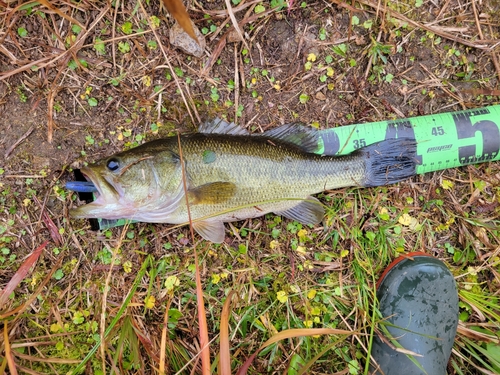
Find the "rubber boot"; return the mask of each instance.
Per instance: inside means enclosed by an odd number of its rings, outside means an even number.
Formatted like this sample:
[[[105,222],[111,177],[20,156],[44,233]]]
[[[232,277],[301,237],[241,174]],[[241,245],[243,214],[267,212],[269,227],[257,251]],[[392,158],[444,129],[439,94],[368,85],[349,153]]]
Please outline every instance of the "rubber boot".
[[[372,363],[371,374],[398,375],[445,375],[448,362],[456,334],[458,321],[458,295],[454,277],[443,262],[425,253],[411,253],[400,257],[390,264],[377,283],[377,297],[379,301],[379,308],[382,315],[392,326],[386,325],[387,329],[395,340],[407,351],[411,351],[417,355],[409,355],[396,351],[390,339],[382,341],[377,335],[374,339],[371,355],[378,365],[377,369]],[[409,357],[418,362],[420,367],[413,362]],[[391,346],[385,342],[391,342]]]

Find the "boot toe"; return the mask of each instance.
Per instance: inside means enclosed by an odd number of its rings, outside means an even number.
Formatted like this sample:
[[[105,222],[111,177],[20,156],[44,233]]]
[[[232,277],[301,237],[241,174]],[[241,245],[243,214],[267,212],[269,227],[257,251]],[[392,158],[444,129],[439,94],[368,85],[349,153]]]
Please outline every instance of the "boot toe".
[[[396,351],[378,337],[375,337],[371,354],[381,368],[373,373],[390,375],[395,374],[414,375],[418,374],[441,375],[446,374],[446,368],[456,333],[458,321],[458,295],[454,278],[444,263],[434,257],[421,253],[407,255],[403,259],[399,259],[391,264],[381,278],[377,290],[377,295],[382,315],[390,325],[386,325],[387,329],[393,338],[406,350],[417,354],[410,356],[419,363],[420,367],[411,360],[409,355]]]

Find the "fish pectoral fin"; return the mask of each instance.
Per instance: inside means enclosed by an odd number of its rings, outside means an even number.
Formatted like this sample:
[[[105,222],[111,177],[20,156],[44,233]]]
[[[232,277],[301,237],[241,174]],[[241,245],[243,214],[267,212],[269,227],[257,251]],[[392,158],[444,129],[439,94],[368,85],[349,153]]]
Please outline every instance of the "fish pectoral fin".
[[[304,224],[316,224],[321,222],[325,214],[324,209],[322,205],[316,198],[310,196],[306,198],[306,200],[302,201],[295,206],[289,209],[282,211],[276,211],[275,214],[281,215],[289,219],[297,221]]]
[[[190,204],[219,204],[225,202],[234,196],[236,192],[236,184],[229,182],[212,182],[214,183],[209,183],[189,189],[188,194],[190,200]]]
[[[225,238],[225,230],[224,223],[220,221],[198,221],[192,223],[194,230],[201,236],[205,239],[214,243],[222,243]]]

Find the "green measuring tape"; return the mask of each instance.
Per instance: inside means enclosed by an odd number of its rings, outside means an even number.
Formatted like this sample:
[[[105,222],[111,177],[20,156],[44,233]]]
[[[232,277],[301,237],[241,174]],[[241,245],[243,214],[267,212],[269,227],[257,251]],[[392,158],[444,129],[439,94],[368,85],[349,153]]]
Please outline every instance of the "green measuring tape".
[[[417,143],[417,154],[418,164],[416,173],[421,174],[471,164],[500,160],[500,104],[483,108],[395,120],[351,125],[319,131],[320,143],[317,154],[339,155],[348,154],[358,149],[383,140],[394,138],[408,138],[415,139]],[[97,219],[98,226],[101,230],[124,225],[128,220],[115,220]]]
[[[419,164],[415,173],[419,174],[471,164],[500,160],[500,104],[483,108],[388,121],[351,125],[319,131],[324,145],[318,153],[331,155],[338,154],[347,154],[359,148],[390,138],[411,138],[417,140],[417,156]]]

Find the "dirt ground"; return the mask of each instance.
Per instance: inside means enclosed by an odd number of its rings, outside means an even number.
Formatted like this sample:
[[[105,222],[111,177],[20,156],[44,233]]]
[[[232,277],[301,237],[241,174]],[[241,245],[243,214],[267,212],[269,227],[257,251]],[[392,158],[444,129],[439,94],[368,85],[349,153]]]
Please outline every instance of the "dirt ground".
[[[255,133],[294,121],[324,129],[344,125],[418,116],[499,104],[500,50],[500,2],[494,1],[463,3],[458,1],[390,2],[377,4],[369,2],[293,1],[291,8],[270,9],[282,1],[242,2],[233,5],[244,34],[244,41],[235,41],[225,3],[217,0],[204,2],[190,1],[187,8],[198,29],[206,31],[207,47],[202,58],[192,57],[171,45],[168,37],[173,21],[158,1],[112,3],[88,0],[76,2],[54,1],[48,8],[43,1],[27,7],[19,1],[0,2],[0,226],[0,247],[5,249],[0,262],[0,288],[4,288],[30,253],[47,239],[51,248],[16,292],[19,301],[9,300],[11,310],[27,299],[51,269],[63,269],[64,279],[49,278],[46,298],[53,299],[53,308],[33,303],[26,313],[36,324],[47,327],[34,334],[41,339],[52,323],[64,326],[65,316],[74,317],[75,311],[97,311],[105,307],[84,302],[89,298],[101,299],[105,276],[111,267],[99,261],[102,249],[114,247],[122,229],[113,229],[110,234],[90,231],[87,222],[71,220],[67,211],[78,203],[75,195],[64,190],[64,182],[73,179],[72,169],[152,139],[195,130],[201,122],[218,116],[235,122]],[[410,184],[370,193],[375,201],[377,194],[385,194],[388,200],[402,198],[408,191],[439,189],[443,179],[453,181],[457,189],[442,198],[453,212],[452,196],[463,202],[468,200],[473,181],[489,182],[478,204],[484,210],[477,213],[478,220],[492,220],[493,227],[498,221],[500,162],[494,162],[415,177]],[[186,262],[185,247],[191,244],[188,227],[172,229],[164,225],[138,224],[122,248],[122,259],[132,260],[134,273],[140,268],[146,253],[161,260],[168,242],[180,265]],[[462,227],[451,225],[450,231],[436,234],[435,240],[410,240],[444,259],[449,259],[444,243],[459,248],[461,241],[487,247],[482,253],[498,252],[498,240],[489,227],[464,233]],[[116,313],[135,277],[116,268],[108,296],[111,316]],[[17,358],[21,370],[30,373],[57,373],[32,358],[64,357],[63,353],[29,350]],[[203,265],[203,280],[208,286],[211,275],[229,267],[226,258],[211,259],[209,254]],[[151,345],[157,348],[163,317],[158,310],[141,321],[155,338]],[[11,341],[21,343],[30,338],[30,324],[24,319],[12,321]],[[446,223],[448,218],[440,211],[435,217],[417,202],[414,213],[417,220]],[[176,340],[190,353],[197,353],[196,345],[189,346],[198,332],[187,325]],[[496,298],[499,283],[497,266],[479,276]],[[256,242],[255,261],[269,257],[272,238],[268,234]],[[476,361],[477,366],[467,365],[463,373],[489,373]],[[257,219],[248,225],[268,231],[268,219]],[[284,366],[272,371],[262,358],[259,371],[273,373],[284,372]],[[38,308],[58,312],[37,319],[32,311]],[[481,321],[492,325],[491,320],[472,319],[484,313],[469,311],[471,318],[463,324]],[[186,323],[196,321],[195,309],[185,314]],[[160,27],[149,27],[152,15],[160,20]],[[228,247],[235,249],[244,242],[234,238]],[[459,263],[454,273],[466,272],[467,264]],[[482,259],[478,257],[468,265],[478,267]],[[339,247],[351,248],[348,238]],[[279,260],[288,264],[289,253]],[[323,364],[314,371],[325,371]],[[171,374],[177,367],[170,363]],[[449,373],[459,373],[452,366]]]

